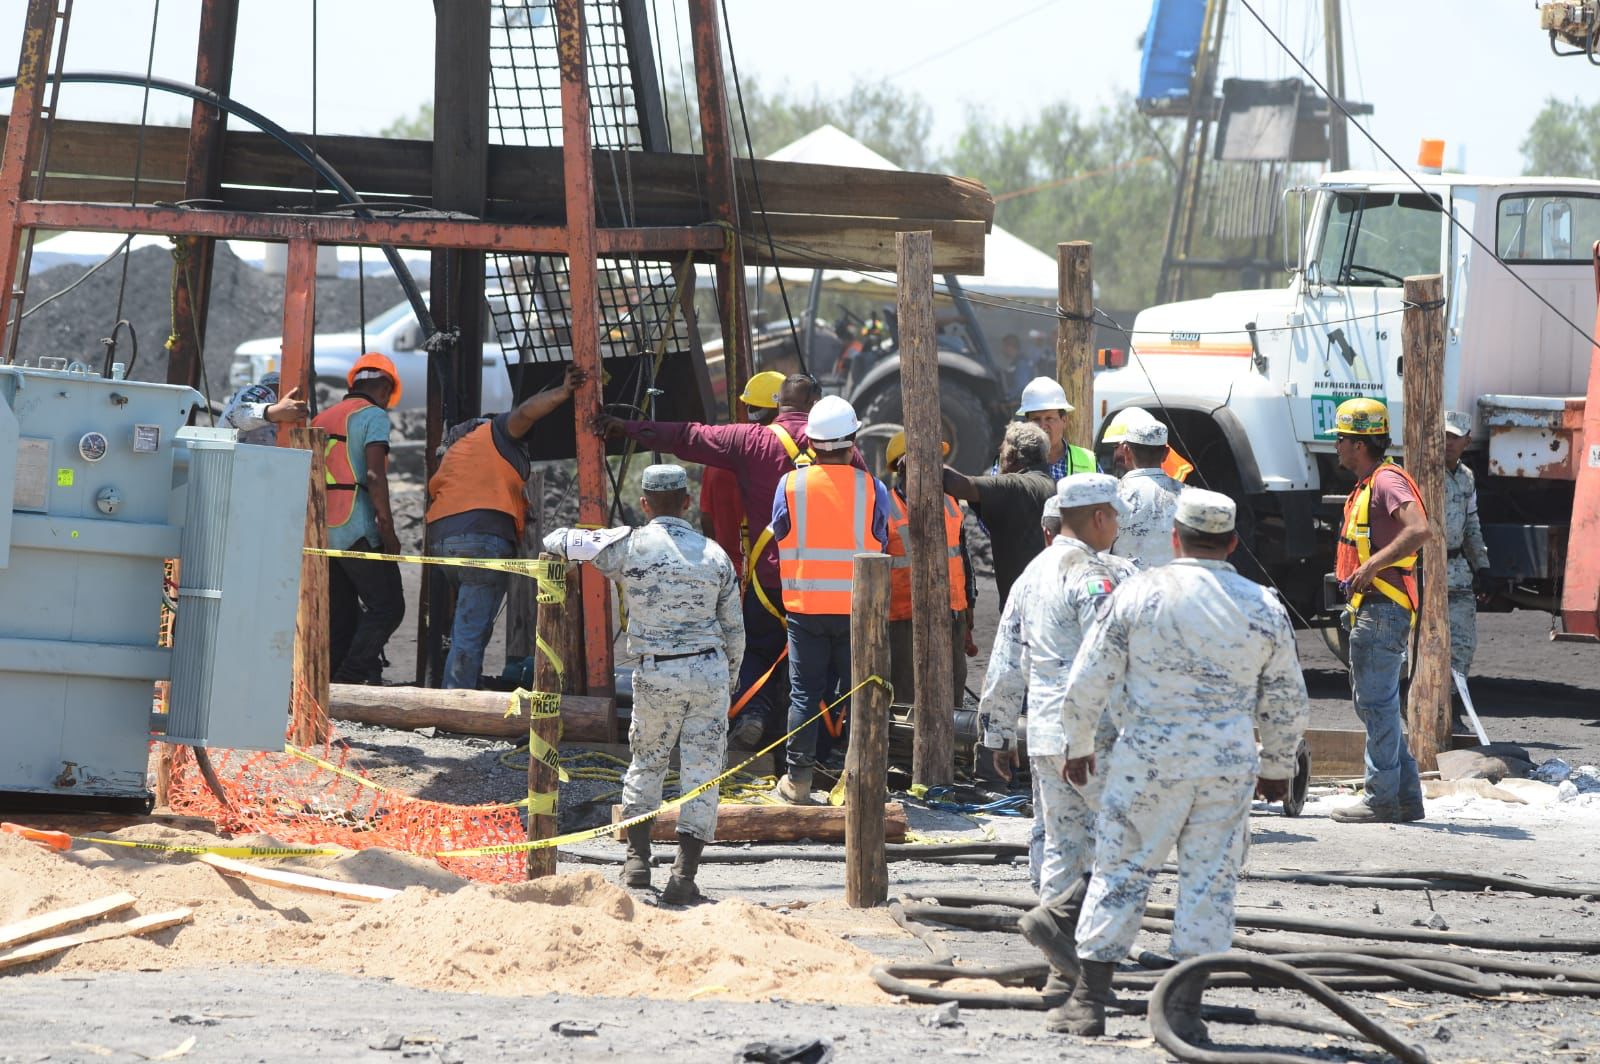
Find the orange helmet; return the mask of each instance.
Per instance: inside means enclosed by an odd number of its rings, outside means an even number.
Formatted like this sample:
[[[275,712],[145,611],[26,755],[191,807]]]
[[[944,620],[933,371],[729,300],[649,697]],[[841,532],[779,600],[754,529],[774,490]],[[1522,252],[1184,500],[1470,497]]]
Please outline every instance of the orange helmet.
[[[347,376],[347,383],[353,390],[358,379],[369,371],[376,371],[388,377],[392,385],[392,391],[387,405],[387,409],[393,409],[399,404],[402,394],[402,383],[392,362],[387,356],[374,352],[369,352],[362,355],[351,368]]]

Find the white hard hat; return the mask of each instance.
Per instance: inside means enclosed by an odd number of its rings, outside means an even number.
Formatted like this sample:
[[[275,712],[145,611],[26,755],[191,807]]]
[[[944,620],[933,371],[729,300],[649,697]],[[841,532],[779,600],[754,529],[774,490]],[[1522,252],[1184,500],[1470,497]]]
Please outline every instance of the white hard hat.
[[[1068,401],[1063,387],[1054,379],[1044,376],[1038,376],[1029,381],[1022,391],[1020,408],[1016,412],[1018,416],[1025,416],[1029,413],[1052,410],[1063,410],[1070,411],[1074,409]]]
[[[809,413],[806,431],[814,448],[822,450],[837,450],[850,446],[849,440],[861,427],[853,406],[840,396],[826,396],[816,402]],[[840,441],[832,446],[828,446],[835,441]]]
[[[1120,442],[1125,439],[1130,428],[1137,424],[1153,422],[1155,418],[1146,409],[1139,407],[1128,407],[1118,412],[1107,425],[1102,440],[1107,443]]]

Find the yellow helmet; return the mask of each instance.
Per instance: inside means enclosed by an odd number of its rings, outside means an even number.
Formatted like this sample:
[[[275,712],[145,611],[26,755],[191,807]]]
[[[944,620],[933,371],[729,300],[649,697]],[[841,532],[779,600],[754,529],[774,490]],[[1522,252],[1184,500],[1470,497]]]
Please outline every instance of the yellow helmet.
[[[905,455],[907,444],[907,436],[903,430],[894,434],[889,440],[885,449],[885,460],[887,468],[893,470]],[[950,450],[950,443],[941,441],[941,456],[948,457]]]
[[[1121,443],[1126,437],[1129,429],[1136,424],[1147,423],[1156,419],[1146,410],[1139,407],[1128,407],[1118,412],[1107,425],[1101,441],[1105,443]]]
[[[1346,399],[1336,409],[1335,430],[1338,435],[1365,436],[1387,436],[1389,431],[1386,407],[1381,401],[1365,397]]]
[[[778,395],[785,378],[783,374],[775,371],[764,371],[750,377],[740,397],[740,401],[747,406],[773,410],[779,406]]]

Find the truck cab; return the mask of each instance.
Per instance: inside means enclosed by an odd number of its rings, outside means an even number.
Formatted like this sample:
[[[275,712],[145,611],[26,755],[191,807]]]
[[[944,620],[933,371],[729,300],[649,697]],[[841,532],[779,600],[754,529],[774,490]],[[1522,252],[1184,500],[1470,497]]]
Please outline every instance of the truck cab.
[[[1478,472],[1480,510],[1498,574],[1531,604],[1548,605],[1571,511],[1574,435],[1589,374],[1590,344],[1584,333],[1596,319],[1591,253],[1600,232],[1600,181],[1529,177],[1494,179],[1448,174],[1418,174],[1423,192],[1403,173],[1338,171],[1297,192],[1307,223],[1287,287],[1225,294],[1148,309],[1133,324],[1128,365],[1096,375],[1096,413],[1101,427],[1124,406],[1144,406],[1173,426],[1173,443],[1195,462],[1201,479],[1241,501],[1242,569],[1271,577],[1307,615],[1314,610],[1321,573],[1331,568],[1333,523],[1350,481],[1333,457],[1333,415],[1340,401],[1361,395],[1388,405],[1394,454],[1401,458],[1405,413],[1401,332],[1404,277],[1441,273],[1445,300],[1445,406],[1474,417],[1474,446],[1465,460]],[[1542,304],[1521,282],[1561,310],[1577,329]]]

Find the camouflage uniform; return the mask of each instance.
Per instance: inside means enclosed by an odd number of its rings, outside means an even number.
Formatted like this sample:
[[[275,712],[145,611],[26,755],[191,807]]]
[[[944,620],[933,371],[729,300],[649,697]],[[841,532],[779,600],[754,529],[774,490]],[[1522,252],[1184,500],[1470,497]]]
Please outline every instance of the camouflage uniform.
[[[661,804],[663,784],[674,744],[680,749],[680,786],[685,792],[715,777],[724,767],[727,713],[745,641],[739,583],[733,566],[723,549],[677,517],[658,517],[641,528],[596,530],[559,529],[545,538],[545,548],[576,561],[586,561],[622,587],[628,611],[626,659],[635,662],[633,707],[629,735],[632,759],[624,778],[623,813],[629,817],[654,810]],[[713,839],[719,796],[715,788],[680,808],[678,831],[708,842]]]
[[[1447,570],[1448,604],[1452,670],[1466,676],[1476,649],[1476,599],[1473,586],[1473,573],[1489,568],[1489,557],[1483,538],[1478,515],[1474,472],[1464,463],[1458,463],[1454,468],[1446,471],[1444,517],[1448,561]]]
[[[1178,496],[1184,486],[1158,468],[1140,468],[1131,470],[1122,476],[1119,494],[1131,511],[1120,523],[1118,537],[1110,553],[1137,562],[1142,570],[1164,564],[1174,559],[1171,539]]]
[[[1126,957],[1139,928],[1151,880],[1176,842],[1180,872],[1180,892],[1172,942],[1172,955],[1183,958],[1229,948],[1236,883],[1247,840],[1247,815],[1256,777],[1292,778],[1297,744],[1306,723],[1309,706],[1285,609],[1267,590],[1239,575],[1226,562],[1184,558],[1137,575],[1120,587],[1072,666],[1062,713],[1069,750],[1089,750],[1105,708],[1122,692],[1122,730],[1109,760],[1096,766],[1106,781],[1097,829],[1094,873],[1077,930],[1078,955],[1085,960],[1113,963]],[[1251,724],[1260,729],[1259,756]]]
[[[1111,562],[1065,532],[1055,542],[1065,545],[1053,579],[1043,583],[1025,620],[1028,647],[1030,704],[1027,731],[1030,768],[1038,791],[1040,816],[1046,835],[1039,887],[1040,903],[1047,906],[1062,896],[1090,869],[1095,823],[1102,787],[1098,777],[1091,777],[1087,785],[1079,789],[1061,776],[1068,749],[1061,711],[1071,666],[1084,637],[1121,577]],[[1108,757],[1117,734],[1110,705],[1093,730],[1092,749],[1098,760]],[[1075,747],[1073,756],[1083,756],[1091,747]]]
[[[276,443],[277,427],[267,419],[267,409],[278,401],[279,374],[269,372],[259,381],[240,388],[228,400],[219,419],[220,425],[238,430],[238,442],[263,446],[272,446]]]

